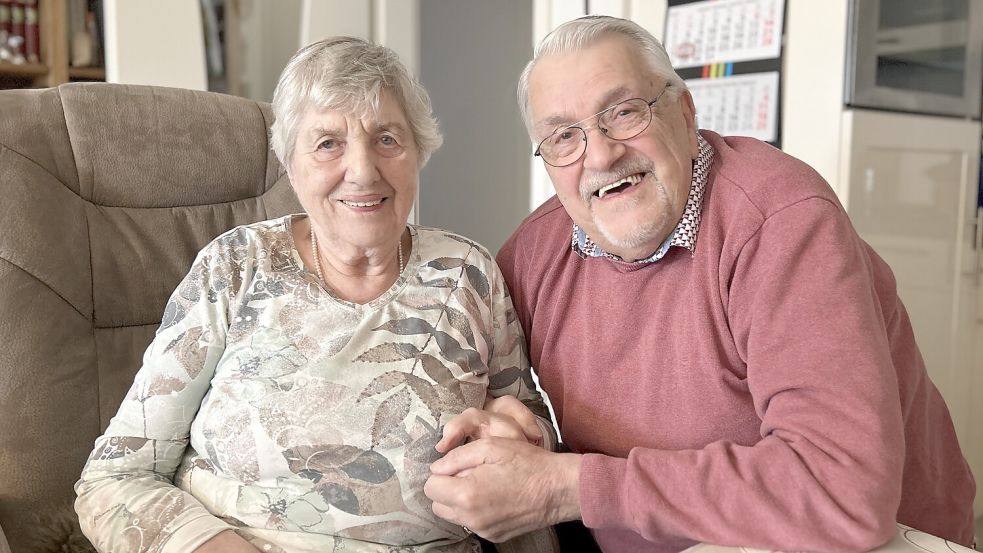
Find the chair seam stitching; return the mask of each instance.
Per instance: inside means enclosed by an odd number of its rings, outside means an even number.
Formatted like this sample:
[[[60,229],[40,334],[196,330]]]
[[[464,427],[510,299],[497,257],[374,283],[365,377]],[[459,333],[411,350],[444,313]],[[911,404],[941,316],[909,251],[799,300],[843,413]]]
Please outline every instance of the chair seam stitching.
[[[92,318],[88,317],[76,306],[64,296],[56,291],[55,289],[44,280],[37,275],[10,259],[0,254],[0,260],[21,271],[46,288],[68,305],[77,313],[82,317],[91,322],[94,322]]]

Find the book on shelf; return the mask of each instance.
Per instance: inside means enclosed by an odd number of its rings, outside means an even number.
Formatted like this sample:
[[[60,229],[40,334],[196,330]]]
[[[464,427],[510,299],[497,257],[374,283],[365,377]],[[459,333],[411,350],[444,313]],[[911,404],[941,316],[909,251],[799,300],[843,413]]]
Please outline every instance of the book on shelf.
[[[11,0],[0,0],[0,32],[5,32],[9,35],[11,31]]]
[[[28,63],[40,63],[40,32],[39,23],[38,0],[21,0],[24,11],[24,55]]]
[[[27,63],[36,64],[40,63],[40,35],[38,11],[38,0],[0,0],[0,60],[16,64],[22,64]]]
[[[74,67],[102,66],[102,39],[101,24],[102,6],[100,0],[68,0],[68,23],[67,27],[70,65]]]
[[[24,6],[20,0],[10,0],[10,37],[7,44],[14,50],[15,62],[23,63],[22,59],[18,60],[17,58],[22,58],[24,53],[23,41],[24,33]]]

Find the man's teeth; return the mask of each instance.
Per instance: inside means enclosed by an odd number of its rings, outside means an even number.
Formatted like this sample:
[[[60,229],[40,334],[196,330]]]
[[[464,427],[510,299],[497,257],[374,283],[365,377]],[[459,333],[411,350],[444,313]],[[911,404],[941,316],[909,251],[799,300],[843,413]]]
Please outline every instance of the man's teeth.
[[[597,194],[599,198],[603,198],[610,190],[625,185],[634,185],[642,180],[642,175],[638,174],[634,174],[620,181],[617,181],[605,186],[598,190]]]
[[[346,200],[342,200],[343,203],[349,206],[354,207],[370,207],[378,205],[382,203],[383,199],[373,201],[369,202],[359,202]]]

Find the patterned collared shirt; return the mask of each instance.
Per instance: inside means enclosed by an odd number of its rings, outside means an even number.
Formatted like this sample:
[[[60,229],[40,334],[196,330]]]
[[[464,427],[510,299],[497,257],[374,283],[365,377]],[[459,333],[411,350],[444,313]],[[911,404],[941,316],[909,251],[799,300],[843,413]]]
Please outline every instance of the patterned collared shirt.
[[[701,216],[703,195],[713,156],[713,147],[698,134],[699,155],[693,164],[691,187],[681,220],[652,256],[638,260],[633,263],[650,263],[660,260],[672,246],[679,246],[694,252]],[[573,223],[571,247],[581,258],[594,257],[602,257],[622,261],[620,257],[606,252],[593,242],[583,229]]]

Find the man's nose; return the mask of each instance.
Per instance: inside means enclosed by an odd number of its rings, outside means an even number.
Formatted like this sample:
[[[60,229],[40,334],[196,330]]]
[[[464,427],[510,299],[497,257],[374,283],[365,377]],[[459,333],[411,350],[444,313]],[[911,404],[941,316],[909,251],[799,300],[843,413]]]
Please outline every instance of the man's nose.
[[[624,144],[620,141],[609,138],[601,128],[589,129],[584,162],[584,167],[593,170],[606,171],[617,160],[623,156],[626,148]]]

